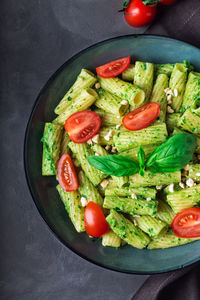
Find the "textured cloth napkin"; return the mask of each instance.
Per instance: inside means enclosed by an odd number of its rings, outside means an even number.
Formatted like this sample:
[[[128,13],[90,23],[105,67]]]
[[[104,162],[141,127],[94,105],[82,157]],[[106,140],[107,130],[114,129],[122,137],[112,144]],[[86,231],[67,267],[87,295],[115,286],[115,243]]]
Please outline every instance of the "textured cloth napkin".
[[[157,275],[151,275],[131,300],[182,300],[200,300],[200,263],[196,263],[188,267],[175,271]],[[162,8],[156,21],[145,33],[148,34],[155,34],[168,36],[188,42],[200,48],[200,0],[178,0],[175,4],[171,6]]]

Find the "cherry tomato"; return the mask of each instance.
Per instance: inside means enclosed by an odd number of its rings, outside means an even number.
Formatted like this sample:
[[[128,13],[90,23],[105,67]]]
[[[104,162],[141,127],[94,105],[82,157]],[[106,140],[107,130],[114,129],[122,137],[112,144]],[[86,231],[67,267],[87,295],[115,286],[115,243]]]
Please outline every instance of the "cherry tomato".
[[[85,212],[84,218],[85,226],[87,234],[93,237],[100,237],[109,231],[109,226],[103,213],[101,209],[97,204],[92,201],[88,203],[86,207]]]
[[[61,157],[58,162],[57,169],[57,175],[59,183],[63,190],[69,192],[77,190],[79,186],[78,179],[75,167],[71,158],[68,153],[64,153]]]
[[[175,2],[177,1],[175,0],[160,0],[159,3],[163,5],[170,5],[174,3]]]
[[[140,0],[131,0],[130,3],[126,9],[125,8],[124,14],[126,22],[131,26],[136,27],[141,27],[146,25],[153,21],[156,15],[157,8],[156,5],[149,6],[142,4],[144,3]]]
[[[131,131],[134,131],[142,129],[148,127],[151,123],[155,121],[158,116],[160,112],[160,110],[159,106],[156,102],[153,102],[146,104],[132,111],[126,115],[124,116],[122,121],[125,128]]]
[[[176,236],[184,238],[191,238],[200,237],[200,208],[188,208],[177,214],[173,220],[172,224],[172,228]]]
[[[96,70],[97,74],[101,77],[105,78],[109,78],[117,76],[126,70],[130,64],[131,60],[130,56],[127,57],[113,61],[110,62],[104,65],[97,67]]]
[[[100,118],[95,112],[91,111],[81,111],[71,115],[66,121],[65,125],[65,129],[69,135],[70,138],[73,142],[78,143],[83,143],[87,141],[93,137],[99,130],[101,125],[101,120]]]

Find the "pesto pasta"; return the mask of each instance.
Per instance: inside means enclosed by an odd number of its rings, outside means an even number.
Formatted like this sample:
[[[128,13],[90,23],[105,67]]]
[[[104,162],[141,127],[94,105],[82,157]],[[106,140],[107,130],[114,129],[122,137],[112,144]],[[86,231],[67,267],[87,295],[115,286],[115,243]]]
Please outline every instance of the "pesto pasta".
[[[184,215],[179,223],[184,222],[193,217],[191,209],[200,210],[200,73],[194,71],[190,72],[189,64],[180,62],[161,64],[150,62],[137,61],[133,64],[129,62],[125,70],[115,76],[100,76],[97,66],[97,75],[83,68],[74,83],[55,108],[56,118],[50,122],[45,122],[42,140],[43,145],[42,160],[42,176],[55,175],[59,183],[56,187],[60,198],[75,230],[79,233],[85,231],[89,236],[102,238],[102,247],[108,247],[119,248],[124,245],[142,249],[159,249],[180,246],[198,240],[200,236],[194,237],[182,237],[176,232],[175,222],[178,217]],[[89,213],[95,224],[95,217],[101,219],[102,223],[89,231],[88,227],[87,212],[91,204],[95,210],[95,215],[90,209]],[[126,122],[131,122],[142,125],[138,128],[128,127]],[[152,116],[155,111],[158,107],[156,115]],[[185,217],[188,208],[190,212]]]

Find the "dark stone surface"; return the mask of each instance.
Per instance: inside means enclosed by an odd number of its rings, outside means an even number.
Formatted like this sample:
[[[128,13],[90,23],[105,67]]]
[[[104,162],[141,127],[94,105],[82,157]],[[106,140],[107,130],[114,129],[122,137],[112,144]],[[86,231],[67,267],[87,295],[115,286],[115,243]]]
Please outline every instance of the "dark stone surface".
[[[25,129],[31,109],[39,91],[53,72],[64,62],[74,54],[96,42],[111,37],[126,34],[142,32],[146,29],[133,29],[125,24],[123,17],[117,12],[122,2],[115,0],[29,0],[2,0],[0,4],[1,9],[0,28],[0,36],[1,40],[0,49],[0,92],[1,156],[0,166],[2,175],[0,182],[1,189],[0,220],[1,235],[0,244],[0,299],[18,299],[22,300],[31,299],[60,299],[88,299],[128,299],[132,296],[147,277],[122,274],[103,269],[83,260],[63,246],[59,242],[48,229],[47,225],[43,221],[34,205],[26,183],[23,164],[23,148]]]

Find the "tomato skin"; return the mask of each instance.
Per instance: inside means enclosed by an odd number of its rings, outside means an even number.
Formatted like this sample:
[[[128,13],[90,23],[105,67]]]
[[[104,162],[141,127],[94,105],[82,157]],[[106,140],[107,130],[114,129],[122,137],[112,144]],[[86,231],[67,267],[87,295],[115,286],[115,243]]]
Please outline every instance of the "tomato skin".
[[[156,5],[149,6],[142,4],[144,3],[140,0],[131,0],[130,3],[124,12],[124,16],[126,21],[130,26],[137,27],[141,27],[146,25],[153,21],[156,15],[157,9]]]
[[[155,121],[158,116],[160,112],[160,109],[158,103],[154,102],[152,102],[147,104],[146,104],[132,111],[123,117],[122,121],[125,128],[131,131],[141,130],[142,129],[148,127],[151,123]]]
[[[111,78],[117,76],[126,70],[130,64],[131,60],[130,56],[127,57],[112,61],[104,65],[100,66],[96,68],[96,71],[99,76],[103,78]]]
[[[188,208],[177,214],[173,220],[172,224],[172,228],[174,232],[175,235],[182,238],[193,238],[200,237],[200,208]]]
[[[79,186],[77,173],[75,167],[71,158],[68,153],[64,153],[59,160],[57,166],[57,175],[59,183],[63,190],[70,192],[77,190]]]
[[[176,0],[160,0],[159,3],[163,5],[170,5],[176,2]]]
[[[85,226],[87,234],[93,237],[100,237],[109,231],[109,226],[103,213],[101,209],[95,202],[92,201],[88,203],[86,207],[85,212],[84,218]]]
[[[101,124],[101,120],[100,118],[95,112],[91,111],[81,111],[71,115],[66,121],[65,125],[65,129],[69,135],[70,139],[75,143],[83,143],[87,141],[93,137],[99,131]]]

